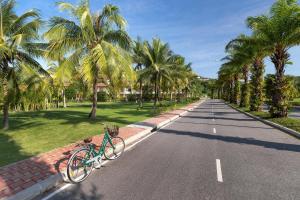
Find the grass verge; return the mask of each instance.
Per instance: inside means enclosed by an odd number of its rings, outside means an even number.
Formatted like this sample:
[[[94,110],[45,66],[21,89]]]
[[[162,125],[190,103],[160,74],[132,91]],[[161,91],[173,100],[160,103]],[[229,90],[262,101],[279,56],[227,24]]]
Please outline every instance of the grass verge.
[[[237,105],[231,104],[232,106],[241,110],[245,112],[247,112],[253,115],[260,117],[260,118],[268,120],[286,127],[294,130],[300,132],[300,119],[290,118],[289,117],[283,118],[272,118],[270,114],[268,112],[258,111],[260,112],[255,112],[251,111],[247,108],[239,108]]]

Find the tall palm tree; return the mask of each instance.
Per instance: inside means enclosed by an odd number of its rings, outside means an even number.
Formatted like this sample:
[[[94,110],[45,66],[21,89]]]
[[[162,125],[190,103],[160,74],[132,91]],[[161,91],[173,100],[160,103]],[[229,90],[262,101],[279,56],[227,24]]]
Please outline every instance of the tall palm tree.
[[[230,65],[225,63],[225,64],[222,65],[218,72],[218,78],[222,83],[222,87],[224,91],[225,99],[231,103],[236,103],[237,100],[234,98],[236,98],[235,89],[235,80],[234,76],[235,72],[234,66]]]
[[[37,56],[41,54],[41,48],[42,44],[34,43],[35,40],[39,38],[38,32],[41,22],[38,12],[34,10],[29,11],[19,16],[14,12],[15,2],[14,0],[0,1],[0,74],[3,87],[3,129],[9,129],[9,110],[12,100],[16,96],[15,94],[19,91],[16,72],[24,65],[33,68],[41,73],[47,74],[40,65],[33,57]]]
[[[222,60],[227,60],[227,62],[223,64],[224,67],[228,67],[226,68],[225,68],[229,76],[231,76],[233,81],[233,103],[238,104],[238,102],[240,95],[240,84],[239,79],[241,72],[241,66],[239,62],[234,56],[235,55],[230,55],[226,57]]]
[[[264,59],[268,54],[268,52],[258,36],[254,35],[255,36],[249,36],[241,35],[241,36],[231,41],[230,42],[227,46],[227,48],[235,48],[239,47],[243,49],[243,54],[241,54],[246,56],[241,58],[245,60],[244,61],[243,64],[252,63],[251,70],[250,93],[250,110],[253,111],[259,111],[261,108],[263,101],[263,76],[265,67],[264,66]]]
[[[246,36],[242,35],[241,35],[234,40],[233,40],[228,43],[225,49],[231,55],[225,58],[227,59],[224,60],[227,60],[237,67],[238,67],[244,81],[242,86],[241,89],[240,107],[248,107],[249,105],[250,96],[249,83],[249,74],[250,66],[252,62],[251,51],[252,51],[248,44],[244,42],[236,42],[240,40],[238,39],[242,39]]]
[[[136,70],[138,75],[139,89],[139,94],[140,92],[139,99],[139,107],[140,109],[143,105],[143,81],[144,77],[143,77],[141,72],[144,67],[144,63],[145,63],[144,59],[145,57],[144,50],[144,46],[145,42],[141,40],[142,39],[138,37],[136,41],[134,41],[133,52],[133,62],[136,64],[135,69]]]
[[[69,3],[60,2],[58,5],[61,10],[66,11],[71,15],[71,20],[60,17],[53,17],[50,21],[50,29],[45,34],[45,38],[49,40],[50,45],[48,49],[51,54],[55,55],[59,54],[61,55],[70,54],[74,65],[80,65],[84,76],[92,86],[93,95],[92,102],[92,109],[89,115],[90,118],[95,119],[96,117],[97,103],[97,84],[104,69],[111,65],[131,67],[131,61],[124,57],[124,49],[129,49],[131,41],[125,30],[126,22],[124,18],[120,14],[119,8],[109,4],[104,6],[100,13],[91,13],[89,0],[83,0],[79,5],[75,6]]]
[[[300,28],[299,24],[300,20],[300,8],[296,0],[277,0],[272,6],[268,15],[263,15],[256,17],[252,17],[248,18],[248,23],[254,32],[254,34],[258,36],[265,47],[270,52],[271,56],[271,60],[275,67],[275,83],[274,88],[275,88],[272,99],[272,103],[270,111],[274,117],[286,117],[288,110],[288,100],[285,94],[285,82],[284,74],[286,65],[289,64],[290,54],[289,56],[288,49],[291,47],[300,43]]]
[[[159,100],[160,88],[162,79],[171,79],[170,76],[170,67],[174,65],[173,60],[173,54],[169,47],[168,43],[164,43],[159,39],[156,38],[152,40],[152,43],[146,42],[144,47],[145,61],[145,68],[142,70],[141,75],[145,77],[148,77],[154,84],[154,94],[155,92],[154,101],[154,107],[156,107]]]

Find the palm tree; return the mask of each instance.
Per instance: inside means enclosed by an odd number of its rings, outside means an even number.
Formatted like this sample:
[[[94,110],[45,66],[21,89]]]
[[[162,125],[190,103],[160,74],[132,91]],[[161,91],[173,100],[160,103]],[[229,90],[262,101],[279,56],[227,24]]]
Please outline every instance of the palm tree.
[[[240,35],[240,36],[236,38],[236,39],[229,42],[226,47],[226,52],[232,54],[224,59],[227,60],[240,69],[238,69],[242,75],[244,81],[242,86],[241,89],[241,95],[239,107],[248,107],[249,105],[250,96],[249,92],[249,74],[250,66],[252,61],[251,52],[252,51],[248,44],[244,42],[236,42],[245,37],[244,35]]]
[[[48,109],[49,107],[49,100],[51,99],[52,89],[52,78],[43,76],[35,70],[25,65],[23,65],[21,69],[17,72],[19,78],[18,82],[19,86],[20,94],[19,93],[20,99],[17,104],[15,109],[19,110],[23,109],[24,111],[33,110],[44,109]]]
[[[238,102],[240,95],[240,84],[239,79],[241,70],[241,66],[240,65],[236,59],[233,55],[226,56],[228,57],[223,58],[223,60],[227,60],[227,62],[223,64],[227,72],[226,73],[230,76],[232,77],[233,83],[233,98],[232,102],[236,104],[238,104]]]
[[[251,71],[250,92],[250,110],[253,111],[259,111],[261,108],[263,101],[263,80],[264,68],[264,63],[263,59],[267,56],[268,52],[261,41],[258,36],[254,36],[248,37],[250,36],[241,35],[241,36],[231,41],[227,46],[227,48],[235,48],[239,47],[243,50],[243,54],[240,55],[246,55],[241,58],[244,60],[243,64],[252,63]]]
[[[144,46],[145,42],[141,40],[142,39],[138,37],[136,41],[134,42],[133,51],[133,62],[136,64],[135,69],[138,73],[139,91],[140,95],[139,96],[139,108],[142,108],[143,104],[143,78],[144,78],[140,72],[141,72],[144,67],[144,60],[145,56],[144,51]]]
[[[100,13],[91,13],[90,9],[89,0],[83,0],[77,7],[69,3],[58,3],[59,8],[64,11],[68,11],[74,21],[60,17],[53,17],[50,21],[50,29],[45,34],[45,38],[49,40],[50,45],[48,49],[50,54],[57,55],[57,54],[62,55],[70,54],[73,59],[75,67],[76,66],[80,65],[84,76],[92,86],[93,95],[92,100],[92,109],[89,115],[90,118],[95,119],[96,117],[97,101],[97,84],[104,69],[110,65],[127,66],[131,66],[131,61],[124,57],[123,49],[128,49],[130,46],[131,40],[125,31],[126,21],[121,15],[118,7],[111,5],[105,5]]]
[[[63,107],[66,108],[67,106],[65,92],[66,86],[70,84],[74,71],[76,70],[74,66],[70,63],[68,58],[60,57],[59,56],[56,63],[54,62],[53,61],[50,65],[50,69],[48,70],[52,76],[54,81],[55,86],[56,86],[61,93],[63,100]]]
[[[234,76],[235,70],[233,66],[225,63],[225,64],[222,65],[218,72],[218,78],[221,83],[222,81],[222,83],[221,87],[223,88],[225,100],[229,101],[231,103],[235,103],[235,86],[234,81],[235,83]]]
[[[157,103],[159,100],[160,88],[162,80],[163,79],[171,79],[170,74],[170,67],[174,65],[175,64],[171,62],[174,60],[172,51],[170,49],[168,44],[167,43],[163,43],[160,39],[153,39],[151,44],[148,42],[145,43],[144,50],[145,58],[144,56],[145,62],[145,68],[141,71],[141,76],[146,77],[148,77],[154,84],[154,94],[155,92],[154,101],[154,107],[156,107]]]
[[[289,62],[290,56],[288,52],[289,48],[300,43],[300,28],[299,24],[300,18],[300,8],[296,0],[277,0],[272,6],[268,15],[263,15],[256,17],[248,17],[248,23],[254,32],[254,34],[258,36],[265,47],[271,54],[271,60],[276,68],[274,91],[272,99],[272,103],[270,111],[273,117],[286,117],[288,110],[288,101],[285,94],[285,76],[284,78],[285,67]]]
[[[19,91],[17,79],[17,71],[24,65],[33,68],[39,72],[45,74],[47,74],[36,60],[33,59],[33,56],[37,56],[41,54],[41,50],[42,44],[34,43],[35,40],[38,39],[38,30],[41,24],[41,21],[37,11],[33,10],[26,12],[18,17],[14,11],[15,1],[11,0],[0,2],[0,74],[3,87],[3,129],[9,129],[9,110],[13,99]]]

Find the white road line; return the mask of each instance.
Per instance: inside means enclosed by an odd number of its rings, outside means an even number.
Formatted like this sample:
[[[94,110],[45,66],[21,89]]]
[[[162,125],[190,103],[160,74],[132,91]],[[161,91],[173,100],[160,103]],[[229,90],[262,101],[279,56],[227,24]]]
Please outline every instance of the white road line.
[[[216,128],[213,128],[213,132],[215,135],[216,131]]]
[[[214,122],[215,120],[213,117],[212,121]]]
[[[220,159],[216,159],[216,164],[217,174],[217,178],[218,182],[223,182],[222,172],[221,168],[221,164]]]
[[[67,184],[63,186],[49,195],[41,200],[47,200],[51,198],[60,192],[68,188],[73,185],[75,184]]]

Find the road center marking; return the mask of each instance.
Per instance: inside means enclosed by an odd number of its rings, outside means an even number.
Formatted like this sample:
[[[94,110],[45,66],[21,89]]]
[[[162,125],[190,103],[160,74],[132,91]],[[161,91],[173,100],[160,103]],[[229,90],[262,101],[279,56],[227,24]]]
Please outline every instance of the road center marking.
[[[216,128],[213,128],[213,132],[215,135],[216,131]]]
[[[217,178],[218,182],[223,182],[222,174],[221,165],[220,159],[216,159],[216,164],[217,174]]]
[[[215,120],[216,119],[212,119],[213,123]]]

